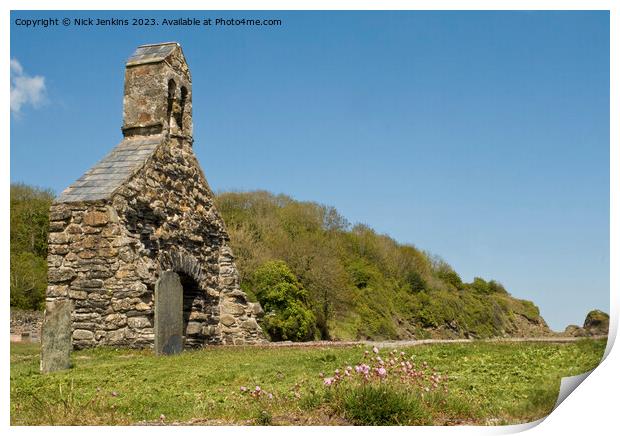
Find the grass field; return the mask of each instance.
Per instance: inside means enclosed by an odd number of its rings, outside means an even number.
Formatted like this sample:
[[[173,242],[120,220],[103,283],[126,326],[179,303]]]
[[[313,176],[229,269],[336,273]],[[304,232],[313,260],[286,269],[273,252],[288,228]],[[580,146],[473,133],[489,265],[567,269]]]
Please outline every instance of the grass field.
[[[259,348],[243,347],[212,347],[168,357],[155,357],[150,350],[119,350],[104,348],[73,352],[74,367],[70,370],[46,375],[39,374],[39,347],[35,344],[11,344],[11,424],[16,425],[113,425],[143,423],[226,425],[234,424],[309,425],[363,424],[369,422],[359,414],[377,407],[382,408],[372,419],[383,419],[395,410],[400,410],[399,424],[451,425],[456,424],[510,424],[531,421],[548,414],[555,403],[561,377],[574,375],[593,369],[603,356],[605,340],[585,340],[564,344],[538,343],[483,343],[423,345],[400,349],[415,362],[426,362],[440,374],[447,377],[447,391],[436,395],[401,394],[397,381],[393,392],[385,390],[382,385],[379,390],[349,391],[325,385],[318,373],[333,374],[335,369],[360,363],[368,347]],[[240,390],[242,386],[254,390],[258,386],[267,394],[254,396]],[[389,350],[381,350],[380,355],[385,357]]]

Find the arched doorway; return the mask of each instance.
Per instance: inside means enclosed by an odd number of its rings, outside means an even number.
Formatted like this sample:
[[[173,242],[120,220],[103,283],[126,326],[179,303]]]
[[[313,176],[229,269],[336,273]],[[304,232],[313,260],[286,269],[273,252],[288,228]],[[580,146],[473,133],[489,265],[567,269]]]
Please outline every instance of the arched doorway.
[[[207,337],[205,327],[208,323],[210,316],[211,303],[208,298],[206,293],[192,277],[184,273],[178,272],[183,290],[183,333],[185,341],[184,348],[198,348],[203,346]]]
[[[154,311],[155,329],[155,354],[175,354],[187,348],[199,348],[210,342],[211,336],[210,331],[217,323],[218,302],[216,298],[208,294],[193,277],[183,272],[165,271],[160,276],[156,283],[155,290],[155,307]]]

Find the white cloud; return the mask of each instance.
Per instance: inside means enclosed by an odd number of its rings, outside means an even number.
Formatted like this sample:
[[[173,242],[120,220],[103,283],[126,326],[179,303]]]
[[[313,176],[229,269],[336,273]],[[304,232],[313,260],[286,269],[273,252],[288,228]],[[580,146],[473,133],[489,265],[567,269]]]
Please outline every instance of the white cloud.
[[[19,114],[23,106],[27,105],[31,105],[36,108],[40,106],[44,101],[46,92],[45,79],[43,76],[30,76],[25,74],[23,68],[17,59],[11,59],[10,64],[10,69],[11,75],[10,82],[10,109],[13,114]]]

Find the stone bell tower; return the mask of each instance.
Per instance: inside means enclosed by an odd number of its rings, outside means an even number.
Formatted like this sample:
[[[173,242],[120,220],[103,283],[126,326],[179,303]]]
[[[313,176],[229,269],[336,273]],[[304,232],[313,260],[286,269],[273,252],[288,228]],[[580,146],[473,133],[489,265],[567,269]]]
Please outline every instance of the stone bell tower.
[[[193,141],[192,122],[192,101],[191,78],[187,64],[180,45],[174,42],[160,44],[140,46],[129,59],[126,64],[125,77],[123,120],[122,130],[125,137],[152,135],[163,133]]]

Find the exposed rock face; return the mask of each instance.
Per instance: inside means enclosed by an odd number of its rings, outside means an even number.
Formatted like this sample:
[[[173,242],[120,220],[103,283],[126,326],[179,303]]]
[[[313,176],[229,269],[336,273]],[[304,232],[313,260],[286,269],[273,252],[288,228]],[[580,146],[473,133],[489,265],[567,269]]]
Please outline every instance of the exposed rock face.
[[[592,310],[587,314],[582,328],[576,325],[567,325],[563,335],[575,337],[600,336],[608,335],[609,325],[609,315],[599,310]]]
[[[576,325],[568,325],[564,331],[564,335],[574,337],[579,337],[584,336],[586,335],[584,329]]]
[[[506,336],[513,337],[542,337],[551,335],[552,333],[544,319],[540,316],[531,319],[521,314],[515,313],[510,327]]]
[[[584,322],[583,329],[587,335],[607,335],[609,328],[609,315],[599,310],[593,310],[588,313]]]
[[[213,195],[192,150],[191,82],[181,49],[176,43],[139,48],[127,64],[123,131],[126,138],[113,151],[74,184],[67,188],[51,207],[49,243],[47,301],[68,300],[73,301],[72,326],[73,347],[78,348],[105,345],[136,347],[152,347],[154,342],[154,285],[163,272],[171,270],[180,276],[183,289],[183,330],[186,347],[197,347],[207,344],[243,344],[264,341],[264,336],[256,321],[257,311],[240,289],[238,275],[225,226],[213,204]]]

